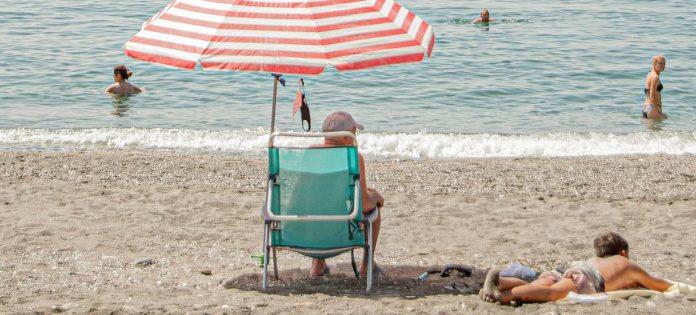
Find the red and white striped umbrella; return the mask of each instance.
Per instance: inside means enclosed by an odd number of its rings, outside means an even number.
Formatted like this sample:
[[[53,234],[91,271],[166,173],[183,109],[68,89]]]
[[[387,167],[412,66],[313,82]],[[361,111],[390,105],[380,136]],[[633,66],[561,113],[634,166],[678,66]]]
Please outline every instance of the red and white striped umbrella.
[[[435,40],[431,26],[393,0],[175,0],[144,24],[142,30],[124,45],[125,54],[134,58],[181,68],[192,69],[198,64],[204,69],[271,72],[289,74],[315,75],[321,73],[327,64],[333,65],[339,71],[360,69],[396,63],[418,62],[431,54]]]

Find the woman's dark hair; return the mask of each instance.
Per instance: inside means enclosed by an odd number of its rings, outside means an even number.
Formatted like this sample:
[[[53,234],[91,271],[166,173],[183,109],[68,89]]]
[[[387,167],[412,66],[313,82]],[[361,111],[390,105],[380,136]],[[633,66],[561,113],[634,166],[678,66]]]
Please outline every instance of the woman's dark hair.
[[[124,65],[120,64],[114,67],[114,75],[116,74],[120,74],[121,78],[122,78],[125,80],[132,76],[132,72]]]
[[[601,235],[594,239],[594,246],[596,253],[596,257],[606,257],[610,256],[619,255],[622,250],[628,252],[629,248],[627,241],[620,235],[614,232],[610,232]]]

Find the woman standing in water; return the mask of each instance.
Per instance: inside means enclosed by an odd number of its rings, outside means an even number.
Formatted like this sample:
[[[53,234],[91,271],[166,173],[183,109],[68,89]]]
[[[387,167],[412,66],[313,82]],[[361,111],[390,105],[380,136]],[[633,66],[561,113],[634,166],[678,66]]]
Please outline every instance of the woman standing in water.
[[[115,67],[113,72],[113,76],[115,83],[106,88],[106,92],[115,94],[124,95],[134,94],[142,92],[142,89],[126,81],[126,80],[132,76],[132,72],[124,65],[120,64]]]
[[[654,119],[662,119],[667,117],[662,110],[661,92],[663,88],[663,86],[660,81],[659,75],[665,69],[666,63],[665,56],[657,55],[652,58],[652,69],[646,78],[646,88],[643,90],[646,96],[642,112],[643,118]]]

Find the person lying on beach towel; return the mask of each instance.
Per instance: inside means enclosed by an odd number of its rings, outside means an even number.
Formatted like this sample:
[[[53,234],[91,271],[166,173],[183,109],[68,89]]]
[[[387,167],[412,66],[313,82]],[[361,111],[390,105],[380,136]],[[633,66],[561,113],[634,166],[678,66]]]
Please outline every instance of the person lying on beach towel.
[[[517,278],[499,277],[500,270],[496,268],[491,268],[486,277],[483,288],[479,294],[482,300],[493,303],[508,304],[512,302],[545,302],[556,301],[564,298],[571,292],[582,294],[591,294],[630,288],[645,288],[656,291],[663,292],[669,289],[672,284],[665,280],[651,275],[639,266],[629,260],[629,247],[627,241],[617,233],[611,232],[598,236],[594,241],[594,246],[597,256],[573,266],[561,274],[555,271],[542,273],[537,280],[529,283]]]

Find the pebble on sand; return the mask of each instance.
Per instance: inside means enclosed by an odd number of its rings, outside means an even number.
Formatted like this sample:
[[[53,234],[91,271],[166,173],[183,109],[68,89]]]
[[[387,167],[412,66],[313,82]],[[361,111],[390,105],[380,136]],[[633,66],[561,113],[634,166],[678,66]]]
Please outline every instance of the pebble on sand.
[[[63,305],[52,305],[51,307],[51,311],[55,313],[60,313],[67,312],[70,308],[71,307],[67,304]]]
[[[133,264],[134,265],[138,267],[145,267],[154,264],[153,260],[151,258],[147,257],[139,257],[141,258],[137,258],[132,262]]]

